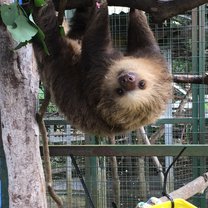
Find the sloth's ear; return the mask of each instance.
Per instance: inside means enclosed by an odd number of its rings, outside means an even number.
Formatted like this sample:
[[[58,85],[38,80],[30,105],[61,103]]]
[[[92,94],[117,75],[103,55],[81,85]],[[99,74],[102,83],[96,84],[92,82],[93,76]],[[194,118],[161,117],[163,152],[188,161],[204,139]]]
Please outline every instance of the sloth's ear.
[[[128,34],[128,38],[127,55],[140,56],[142,55],[140,54],[150,53],[148,52],[152,53],[152,51],[159,52],[159,48],[157,43],[151,30],[147,21],[146,14],[145,16],[144,12],[136,9],[131,8],[129,14],[129,21]]]

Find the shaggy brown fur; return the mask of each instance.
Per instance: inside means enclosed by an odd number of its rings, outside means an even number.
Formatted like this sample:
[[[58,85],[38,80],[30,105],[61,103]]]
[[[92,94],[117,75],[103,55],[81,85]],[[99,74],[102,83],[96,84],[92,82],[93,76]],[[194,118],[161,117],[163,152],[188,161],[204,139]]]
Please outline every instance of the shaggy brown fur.
[[[165,109],[167,103],[171,95],[171,77],[167,69],[166,63],[160,52],[159,48],[147,23],[145,15],[142,12],[135,9],[131,9],[129,16],[130,17],[129,28],[127,53],[124,55],[117,51],[112,46],[109,25],[107,4],[102,4],[100,10],[94,5],[88,25],[86,18],[77,12],[74,19],[71,33],[68,38],[64,38],[59,35],[57,20],[53,5],[50,0],[47,6],[36,10],[33,15],[35,20],[44,32],[46,36],[46,42],[51,56],[47,56],[36,42],[33,43],[36,58],[40,68],[41,78],[47,88],[49,89],[54,101],[67,118],[72,125],[86,132],[97,134],[110,134],[133,130],[139,127],[155,121]],[[82,43],[81,48],[77,41],[70,38],[82,38]]]

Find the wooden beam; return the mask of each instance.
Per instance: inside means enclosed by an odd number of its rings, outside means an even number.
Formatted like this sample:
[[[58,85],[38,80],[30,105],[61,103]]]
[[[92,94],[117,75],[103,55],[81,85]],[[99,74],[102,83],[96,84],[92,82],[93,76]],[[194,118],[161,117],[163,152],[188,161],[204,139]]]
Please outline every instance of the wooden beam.
[[[208,156],[208,145],[69,145],[71,146],[63,145],[52,145],[48,147],[50,151],[50,156],[68,156],[72,154],[76,156],[177,156],[184,147],[187,147],[185,151],[183,152],[182,156]],[[41,149],[41,153],[42,151],[42,147],[40,147]]]

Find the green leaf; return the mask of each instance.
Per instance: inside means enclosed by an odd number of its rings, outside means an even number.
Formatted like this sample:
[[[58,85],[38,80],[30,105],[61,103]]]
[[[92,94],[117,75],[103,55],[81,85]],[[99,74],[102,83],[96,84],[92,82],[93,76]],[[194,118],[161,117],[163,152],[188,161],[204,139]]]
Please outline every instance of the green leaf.
[[[29,23],[27,18],[25,16],[21,15],[17,17],[13,25],[8,25],[7,28],[11,34],[14,40],[16,40],[18,42],[23,42],[28,41],[32,39],[32,37],[36,35],[38,31],[36,27],[35,27]]]
[[[9,25],[13,25],[15,21],[15,20],[18,16],[18,12],[17,3],[13,3],[9,5],[4,4],[2,5],[1,6],[1,17],[4,24],[8,26]]]
[[[39,40],[42,45],[42,46],[44,50],[47,55],[51,55],[50,54],[48,50],[47,46],[45,42],[45,35],[41,29],[37,26],[33,19],[32,15],[30,15],[29,18],[30,22],[31,21],[38,31],[35,37]]]
[[[39,29],[37,35],[36,36],[37,38],[41,43],[45,53],[48,55],[50,55],[49,51],[48,50],[47,46],[45,42],[45,36],[41,29]]]
[[[34,5],[37,7],[41,7],[45,5],[46,5],[46,1],[44,0],[34,0]]]
[[[59,25],[59,32],[62,38],[63,37],[66,35],[64,29],[65,28],[61,25]]]

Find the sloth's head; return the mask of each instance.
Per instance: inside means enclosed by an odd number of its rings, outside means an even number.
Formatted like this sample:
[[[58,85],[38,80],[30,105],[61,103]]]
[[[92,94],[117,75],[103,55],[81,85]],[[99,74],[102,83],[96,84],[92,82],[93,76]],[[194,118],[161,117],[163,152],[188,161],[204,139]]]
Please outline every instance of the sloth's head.
[[[134,128],[151,123],[157,119],[165,109],[167,103],[171,95],[171,79],[163,60],[151,60],[147,58],[139,58],[126,57],[113,63],[105,77],[102,87],[102,97],[98,107],[103,118],[109,122],[109,125],[113,125],[119,129],[119,125],[123,127],[125,126],[133,130]]]

